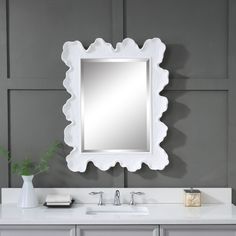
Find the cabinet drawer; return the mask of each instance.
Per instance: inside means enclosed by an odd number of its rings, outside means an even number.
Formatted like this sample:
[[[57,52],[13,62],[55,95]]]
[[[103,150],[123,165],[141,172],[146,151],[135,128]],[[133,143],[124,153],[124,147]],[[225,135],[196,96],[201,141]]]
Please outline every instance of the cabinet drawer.
[[[236,226],[234,225],[161,225],[160,228],[160,236],[236,236]]]
[[[159,227],[157,226],[147,225],[143,226],[137,225],[131,225],[128,226],[124,225],[113,225],[109,226],[105,225],[92,225],[90,226],[77,226],[77,236],[159,236]]]
[[[25,225],[18,226],[14,225],[14,226],[9,225],[6,226],[0,226],[0,236],[75,236],[75,226],[43,226],[45,225],[39,226],[23,226]]]

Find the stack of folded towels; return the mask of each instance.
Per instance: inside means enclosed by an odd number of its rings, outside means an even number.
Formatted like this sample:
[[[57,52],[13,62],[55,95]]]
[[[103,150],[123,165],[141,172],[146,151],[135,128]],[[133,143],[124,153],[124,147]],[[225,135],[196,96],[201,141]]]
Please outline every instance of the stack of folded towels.
[[[72,198],[70,194],[50,194],[46,196],[46,204],[49,206],[69,206],[72,202]]]

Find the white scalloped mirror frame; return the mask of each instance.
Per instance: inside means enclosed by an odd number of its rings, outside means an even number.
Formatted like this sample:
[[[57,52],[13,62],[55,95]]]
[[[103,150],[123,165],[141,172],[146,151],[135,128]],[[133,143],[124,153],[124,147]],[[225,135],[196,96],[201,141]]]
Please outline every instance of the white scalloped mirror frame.
[[[151,170],[162,170],[169,163],[167,153],[160,145],[167,133],[167,127],[160,119],[163,113],[167,110],[168,102],[167,98],[160,95],[160,93],[169,82],[168,75],[168,71],[158,67],[162,61],[165,49],[166,48],[159,38],[155,38],[146,40],[141,50],[133,39],[127,38],[118,43],[114,49],[111,44],[106,42],[103,39],[99,38],[87,48],[89,49],[85,49],[80,41],[66,42],[63,46],[62,59],[69,68],[66,73],[66,77],[63,84],[67,91],[71,96],[63,107],[63,111],[67,120],[71,122],[64,130],[64,140],[66,144],[73,148],[73,149],[66,158],[69,169],[75,172],[85,172],[88,162],[92,162],[98,169],[105,171],[119,163],[122,167],[126,167],[128,171],[133,172],[141,168],[143,163],[147,164]],[[81,70],[80,65],[81,59],[89,59],[103,58],[107,59],[132,58],[148,58],[150,61],[150,75],[151,87],[150,91],[151,103],[151,151],[142,153],[133,152],[125,153],[81,153],[81,128],[80,105],[80,96]]]

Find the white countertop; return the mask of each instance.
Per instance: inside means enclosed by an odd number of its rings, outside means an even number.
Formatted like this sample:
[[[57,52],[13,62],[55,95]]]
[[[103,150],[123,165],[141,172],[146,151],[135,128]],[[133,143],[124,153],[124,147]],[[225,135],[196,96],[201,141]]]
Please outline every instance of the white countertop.
[[[130,192],[142,192],[146,194],[139,196],[135,196],[135,202],[141,204],[183,204],[184,190],[185,188],[35,188],[35,191],[39,200],[41,203],[45,202],[46,196],[49,194],[70,194],[77,204],[94,204],[98,203],[98,197],[88,194],[91,192],[103,192],[103,199],[105,203],[112,203],[114,200],[114,195],[116,190],[120,190],[120,201],[125,204],[128,204],[130,201]],[[232,192],[231,188],[198,188],[201,192],[201,200],[202,204],[232,204]],[[21,188],[2,188],[1,191],[2,199],[2,203],[17,203],[21,192]]]
[[[229,204],[205,204],[201,207],[195,208],[188,208],[181,204],[139,204],[136,206],[143,206],[147,207],[149,211],[149,215],[118,215],[120,214],[112,215],[87,215],[86,211],[88,207],[97,206],[94,204],[76,204],[71,208],[57,209],[47,208],[43,206],[30,209],[22,209],[17,207],[16,204],[4,204],[0,206],[0,225],[26,224],[29,225],[36,224],[55,225],[59,224],[72,225],[79,224],[77,225],[90,224],[123,224],[178,224],[236,224],[236,206]],[[105,205],[100,207],[106,207]]]

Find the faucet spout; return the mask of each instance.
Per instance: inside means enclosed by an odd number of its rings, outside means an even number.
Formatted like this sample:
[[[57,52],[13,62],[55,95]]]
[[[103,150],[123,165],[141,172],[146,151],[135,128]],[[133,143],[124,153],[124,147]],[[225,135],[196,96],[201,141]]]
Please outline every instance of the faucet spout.
[[[120,200],[120,192],[121,191],[117,190],[116,189],[114,199],[114,203],[113,204],[117,206],[120,206],[121,205]]]

